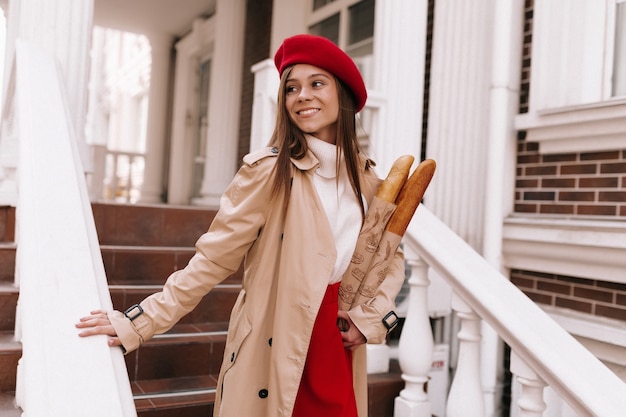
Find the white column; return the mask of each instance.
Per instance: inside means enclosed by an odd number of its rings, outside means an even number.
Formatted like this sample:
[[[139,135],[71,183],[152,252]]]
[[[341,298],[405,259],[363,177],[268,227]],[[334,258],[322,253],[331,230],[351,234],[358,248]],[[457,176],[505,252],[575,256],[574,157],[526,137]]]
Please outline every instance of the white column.
[[[74,133],[85,171],[90,171],[92,166],[90,153],[85,143],[84,132],[87,97],[88,63],[93,11],[93,0],[22,0],[9,2],[9,10],[7,14],[7,34],[5,58],[6,71],[3,92],[6,95],[14,82],[10,77],[11,66],[14,62],[15,40],[19,38],[33,42],[43,50],[53,55],[59,65],[65,88]],[[16,134],[9,129],[3,129],[0,148],[2,155],[0,162],[0,202],[13,204],[16,199],[15,175],[18,148]]]
[[[237,151],[239,135],[239,120],[241,100],[241,90],[246,2],[242,0],[218,0],[216,9],[215,46],[211,70],[209,108],[209,120],[203,182],[200,193],[201,197],[193,201],[194,204],[214,206],[219,205],[219,199],[232,179],[237,167]]]
[[[431,417],[431,403],[426,392],[426,385],[432,365],[433,347],[433,337],[428,314],[428,299],[427,295],[429,283],[428,274],[428,265],[416,255],[407,250],[407,261],[411,269],[411,275],[408,281],[410,288],[408,309],[399,344],[399,362],[405,387],[395,399],[394,406],[394,417]]]
[[[450,389],[446,412],[446,417],[486,417],[481,380],[480,346],[481,336],[481,319],[457,294],[453,293],[452,306],[461,321],[461,328],[457,336],[459,340],[458,361],[453,381]]]
[[[170,79],[170,60],[173,38],[167,35],[148,34],[151,50],[152,59],[147,122],[147,130],[144,178],[140,202],[156,203],[161,202],[164,189],[163,185],[164,151],[167,138],[167,120],[168,94]]]
[[[427,14],[427,0],[396,0],[376,2],[374,53],[374,83],[370,88],[388,99],[382,107],[377,125],[378,129],[372,137],[371,149],[380,173],[386,173],[399,155],[412,154],[419,160],[421,145],[422,117]]]

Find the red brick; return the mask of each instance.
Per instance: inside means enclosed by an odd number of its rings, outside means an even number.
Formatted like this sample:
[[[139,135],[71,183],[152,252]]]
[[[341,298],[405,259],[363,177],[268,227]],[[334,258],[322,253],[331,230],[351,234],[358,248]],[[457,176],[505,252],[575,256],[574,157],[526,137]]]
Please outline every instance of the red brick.
[[[543,214],[575,214],[575,206],[571,205],[560,205],[552,204],[554,205],[541,204],[539,212]]]
[[[539,186],[539,180],[537,179],[518,179],[516,182],[516,187],[519,188],[535,188]]]
[[[549,191],[528,191],[524,192],[524,200],[527,201],[554,201],[555,199],[555,192]]]
[[[579,186],[582,188],[617,188],[619,184],[619,178],[615,177],[587,177],[583,178],[579,178]]]
[[[621,162],[623,163],[605,163],[601,164],[600,171],[602,173],[626,173],[626,162]]]
[[[598,152],[582,153],[580,156],[581,160],[601,160],[620,159],[620,151],[604,151],[602,152]]]
[[[560,191],[558,194],[558,201],[582,201],[589,202],[595,200],[595,192],[591,191],[587,192],[573,191]]]
[[[585,164],[581,165],[564,165],[560,167],[560,174],[565,175],[570,175],[591,174],[595,174],[597,171],[597,166],[594,164]]]
[[[538,176],[551,175],[556,175],[557,171],[557,166],[553,165],[548,165],[550,166],[540,166],[526,167],[525,172],[525,174],[529,176],[534,175]]]
[[[583,215],[609,216],[615,216],[617,213],[617,206],[601,205],[579,205],[576,209],[576,214]]]
[[[552,281],[554,282],[537,281],[537,289],[542,291],[567,295],[571,295],[572,288],[570,285],[562,284]]]
[[[604,291],[589,288],[575,287],[574,290],[574,296],[592,301],[596,301],[608,303],[614,303],[614,292]]]
[[[541,183],[542,187],[547,188],[572,188],[576,186],[576,178],[542,178]]]
[[[605,191],[601,191],[600,193],[599,191],[599,201],[621,202],[622,202],[626,203],[626,191],[616,192]]]
[[[520,213],[537,213],[539,207],[535,204],[515,204],[515,209],[514,207],[515,212]]]
[[[522,291],[534,302],[536,303],[548,305],[552,305],[554,304],[553,297],[552,295],[544,294],[542,294],[527,290]]]
[[[519,154],[517,158],[518,165],[519,164],[538,163],[540,160],[540,155],[538,154]]]
[[[556,297],[555,306],[559,307],[566,308],[582,312],[592,314],[592,304],[584,301],[570,299],[566,298]]]
[[[575,154],[553,154],[549,155],[544,155],[542,159],[545,162],[572,162],[577,160],[577,155]]]
[[[511,278],[511,282],[519,288],[535,289],[536,287],[536,281],[532,279],[520,276],[514,276]]]
[[[596,315],[600,316],[619,320],[626,321],[626,309],[619,308],[600,305],[596,305],[595,312]]]

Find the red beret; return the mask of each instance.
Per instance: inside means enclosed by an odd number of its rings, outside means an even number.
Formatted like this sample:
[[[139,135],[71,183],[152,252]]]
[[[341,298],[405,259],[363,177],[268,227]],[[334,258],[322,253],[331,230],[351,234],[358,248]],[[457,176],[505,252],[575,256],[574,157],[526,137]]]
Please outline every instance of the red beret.
[[[361,75],[354,61],[343,51],[329,39],[318,36],[306,34],[300,34],[285,39],[275,54],[274,60],[276,67],[281,75],[286,67],[296,64],[308,64],[316,66],[330,72],[342,81],[352,92],[356,100],[357,112],[361,110],[365,104],[367,97],[367,92]]]

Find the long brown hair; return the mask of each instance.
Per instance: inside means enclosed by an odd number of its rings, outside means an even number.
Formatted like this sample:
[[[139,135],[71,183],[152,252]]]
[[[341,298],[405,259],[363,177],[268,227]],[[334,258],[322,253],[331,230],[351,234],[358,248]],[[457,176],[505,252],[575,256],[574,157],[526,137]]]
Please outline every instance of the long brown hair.
[[[279,149],[278,158],[274,171],[274,183],[273,190],[275,194],[284,193],[287,201],[289,195],[291,183],[291,158],[298,160],[303,158],[306,154],[308,147],[304,134],[291,120],[285,105],[286,83],[293,66],[285,69],[282,74],[278,91],[276,124],[269,145]],[[359,161],[360,148],[357,141],[355,110],[356,106],[353,94],[337,77],[333,76],[337,85],[339,109],[336,144],[337,148],[337,168],[339,168],[341,154],[343,156],[350,183],[360,205],[363,217],[365,212],[361,189]]]

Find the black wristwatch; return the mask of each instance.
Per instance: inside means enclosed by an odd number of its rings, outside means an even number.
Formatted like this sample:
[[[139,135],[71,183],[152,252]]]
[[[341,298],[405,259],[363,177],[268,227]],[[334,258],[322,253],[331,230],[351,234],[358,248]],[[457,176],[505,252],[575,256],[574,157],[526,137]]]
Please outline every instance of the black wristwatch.
[[[388,332],[394,329],[399,323],[399,318],[393,310],[383,317],[382,322],[388,331]]]
[[[139,304],[135,304],[129,308],[124,312],[124,314],[131,322],[133,321],[142,314],[145,312]]]

